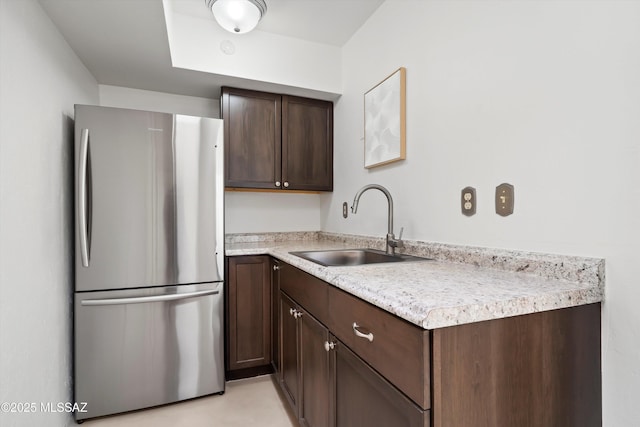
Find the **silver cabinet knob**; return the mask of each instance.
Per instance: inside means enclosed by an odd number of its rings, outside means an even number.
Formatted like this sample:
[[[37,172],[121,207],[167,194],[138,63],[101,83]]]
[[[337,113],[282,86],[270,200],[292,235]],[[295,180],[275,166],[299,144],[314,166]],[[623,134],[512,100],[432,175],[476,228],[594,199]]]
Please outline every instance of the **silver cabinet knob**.
[[[328,352],[333,349],[335,348],[336,344],[335,342],[331,342],[325,341],[324,346],[325,350]]]
[[[281,268],[277,265],[273,265],[273,270],[276,271],[280,269]]]
[[[303,313],[300,311],[296,309],[292,308],[290,308],[289,313],[296,319],[302,317]]]
[[[284,183],[284,187],[286,188],[289,187],[289,184],[286,180]]]
[[[275,184],[276,187],[280,187],[281,186],[281,182],[280,181],[276,181]]]

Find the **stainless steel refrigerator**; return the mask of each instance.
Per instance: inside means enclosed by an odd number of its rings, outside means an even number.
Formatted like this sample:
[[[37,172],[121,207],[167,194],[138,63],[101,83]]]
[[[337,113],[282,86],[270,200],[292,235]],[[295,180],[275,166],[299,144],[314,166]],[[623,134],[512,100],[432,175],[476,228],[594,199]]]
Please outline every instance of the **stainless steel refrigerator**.
[[[224,391],[223,320],[224,239],[223,224],[223,120],[86,105],[75,105],[75,282],[74,305],[74,398],[87,411],[75,413],[78,420],[155,406]]]

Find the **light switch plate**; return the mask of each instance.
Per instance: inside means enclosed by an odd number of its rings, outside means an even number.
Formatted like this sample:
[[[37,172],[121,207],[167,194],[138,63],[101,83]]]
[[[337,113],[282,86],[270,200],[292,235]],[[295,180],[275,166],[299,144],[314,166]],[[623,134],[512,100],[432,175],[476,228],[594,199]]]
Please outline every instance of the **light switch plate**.
[[[343,202],[342,209],[342,214],[345,219],[348,217],[348,206],[347,202]]]
[[[473,216],[476,212],[476,192],[475,188],[471,187],[465,187],[461,192],[461,206],[462,214],[468,216]]]
[[[514,208],[514,186],[507,183],[503,183],[496,187],[495,200],[495,205],[496,213],[501,216],[508,216],[513,214]]]

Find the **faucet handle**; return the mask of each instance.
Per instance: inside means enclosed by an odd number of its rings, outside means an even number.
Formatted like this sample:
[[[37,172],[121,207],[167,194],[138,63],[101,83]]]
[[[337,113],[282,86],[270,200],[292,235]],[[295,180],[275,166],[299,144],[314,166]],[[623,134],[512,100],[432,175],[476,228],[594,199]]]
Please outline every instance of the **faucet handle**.
[[[402,235],[405,227],[401,227],[398,238],[393,237],[393,234],[390,235],[390,239],[388,239],[388,245],[392,247],[393,248],[402,248],[404,247],[404,243],[402,240]]]
[[[392,233],[387,235],[387,243],[388,247],[395,249],[396,248],[403,248],[404,244],[401,238],[404,230],[404,226],[403,228],[402,226],[398,237],[396,238]]]

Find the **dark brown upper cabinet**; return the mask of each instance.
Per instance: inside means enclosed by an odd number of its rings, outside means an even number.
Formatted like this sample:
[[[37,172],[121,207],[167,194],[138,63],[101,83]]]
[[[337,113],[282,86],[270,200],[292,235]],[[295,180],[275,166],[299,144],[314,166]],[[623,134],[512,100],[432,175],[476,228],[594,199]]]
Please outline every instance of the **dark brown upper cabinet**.
[[[333,191],[333,102],[255,91],[223,87],[221,99],[221,111],[224,122],[225,148],[225,187],[232,188],[274,190]]]

